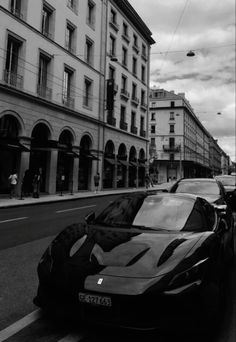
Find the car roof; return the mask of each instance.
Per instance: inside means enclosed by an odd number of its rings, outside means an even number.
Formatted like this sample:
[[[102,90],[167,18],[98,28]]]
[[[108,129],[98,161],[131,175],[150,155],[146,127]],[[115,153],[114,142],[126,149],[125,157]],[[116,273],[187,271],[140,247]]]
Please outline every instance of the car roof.
[[[202,197],[195,194],[187,193],[175,193],[163,192],[157,191],[155,194],[154,191],[156,190],[154,190],[149,193],[148,191],[138,191],[130,194],[126,194],[121,197],[127,197],[127,195],[130,196],[128,195],[134,196],[138,194],[146,194],[148,198],[149,197],[170,197],[187,198],[192,200],[196,200],[198,197]]]
[[[208,181],[206,182],[216,182],[216,180],[212,178],[184,178],[180,179],[181,183],[182,181],[185,182],[194,182],[199,181],[204,182]]]

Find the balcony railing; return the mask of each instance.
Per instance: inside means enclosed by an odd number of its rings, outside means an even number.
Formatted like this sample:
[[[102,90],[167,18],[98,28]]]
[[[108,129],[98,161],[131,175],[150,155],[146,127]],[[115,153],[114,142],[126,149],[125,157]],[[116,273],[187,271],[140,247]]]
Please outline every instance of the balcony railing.
[[[138,130],[137,127],[136,127],[132,125],[131,126],[131,133],[136,134],[137,134]]]
[[[23,86],[23,76],[20,75],[15,73],[8,70],[4,70],[4,81],[8,84],[17,88],[22,88]]]
[[[142,129],[140,129],[140,136],[142,137],[146,137],[146,131]]]
[[[149,60],[148,59],[147,54],[143,52],[142,51],[141,58],[145,61]]]
[[[66,106],[73,109],[74,108],[74,104],[75,100],[74,98],[68,96],[64,96],[62,99],[62,103]]]
[[[166,152],[179,152],[181,148],[180,145],[172,145],[174,146],[168,145],[163,145],[163,151]]]
[[[119,25],[114,21],[110,20],[109,24],[115,31],[119,31]]]
[[[140,105],[139,104],[139,99],[137,97],[133,96],[131,98],[131,103],[136,106]]]
[[[129,44],[130,43],[130,39],[129,35],[125,34],[122,34],[122,38]]]
[[[130,96],[130,93],[125,89],[121,89],[120,92],[120,97],[125,98],[123,99],[128,100]]]
[[[146,111],[147,109],[147,102],[146,104],[143,100],[140,105],[140,107],[141,109]]]
[[[139,53],[140,49],[141,48],[137,45],[133,44],[133,47],[132,45],[133,50],[137,53]]]
[[[52,89],[44,86],[45,85],[39,84],[37,86],[37,91],[38,95],[49,100],[51,100],[52,96]]]
[[[110,115],[108,115],[107,118],[107,123],[112,126],[116,126],[116,118]]]
[[[128,127],[128,125],[125,121],[121,120],[120,123],[120,129],[127,131]]]

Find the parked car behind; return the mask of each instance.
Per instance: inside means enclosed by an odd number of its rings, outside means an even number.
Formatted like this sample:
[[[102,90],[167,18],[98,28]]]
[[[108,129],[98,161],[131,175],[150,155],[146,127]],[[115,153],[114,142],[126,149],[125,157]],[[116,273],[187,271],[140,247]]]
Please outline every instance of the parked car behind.
[[[222,183],[215,178],[182,178],[175,183],[169,190],[172,193],[188,193],[197,195],[204,198],[209,202],[214,205],[219,212],[221,212],[221,215],[225,215],[225,217],[229,226],[233,226],[233,219],[231,207],[231,204]]]
[[[77,223],[66,228],[54,239],[43,255],[38,265],[39,287],[34,303],[44,309],[52,308],[55,312],[68,313],[78,321],[84,319],[91,323],[140,329],[163,327],[168,329],[181,321],[180,327],[194,325],[198,328],[203,321],[208,324],[222,313],[219,309],[220,297],[220,280],[226,265],[233,257],[233,230],[229,229],[224,218],[218,215],[215,208],[203,198],[188,194],[180,194],[160,193],[152,195],[147,192],[138,192],[121,196],[110,204],[96,218],[94,212],[87,215],[85,222]]]
[[[222,183],[226,192],[227,198],[227,200],[231,206],[232,211],[236,212],[236,175],[218,175],[220,176],[216,176],[215,178]]]

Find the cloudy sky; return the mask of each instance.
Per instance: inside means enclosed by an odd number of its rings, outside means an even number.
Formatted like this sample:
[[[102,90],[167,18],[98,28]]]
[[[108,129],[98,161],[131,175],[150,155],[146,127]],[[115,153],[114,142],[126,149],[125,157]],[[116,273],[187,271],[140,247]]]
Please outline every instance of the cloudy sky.
[[[151,86],[172,90],[176,93],[183,92],[193,108],[195,113],[206,128],[218,142],[221,148],[235,161],[236,157],[235,147],[236,143],[235,84],[235,0],[128,0],[152,32],[152,37],[156,41],[151,50]],[[194,50],[195,57],[187,57],[186,53],[190,50]]]

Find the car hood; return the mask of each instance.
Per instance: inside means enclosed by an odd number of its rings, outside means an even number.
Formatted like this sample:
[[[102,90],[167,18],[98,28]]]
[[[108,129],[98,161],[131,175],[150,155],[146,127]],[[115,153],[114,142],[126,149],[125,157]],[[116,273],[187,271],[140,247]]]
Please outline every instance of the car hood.
[[[90,258],[97,261],[95,262],[104,267],[100,274],[117,276],[140,277],[152,277],[166,272],[185,257],[204,234],[205,233],[172,233],[146,232],[133,237],[129,240],[120,244],[109,251],[105,252],[101,246],[96,242],[91,253]]]

